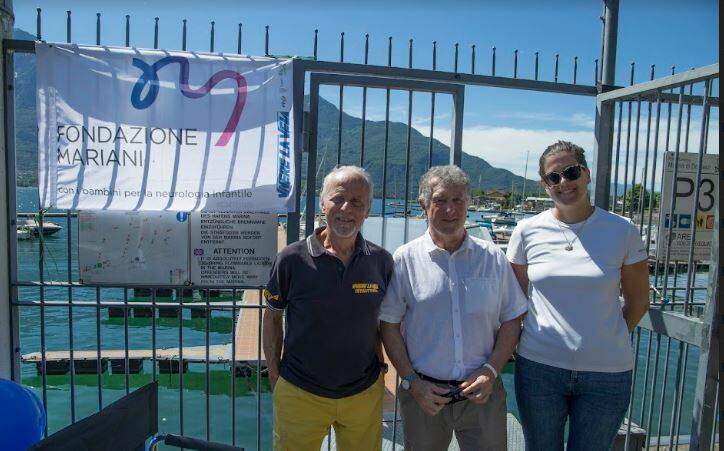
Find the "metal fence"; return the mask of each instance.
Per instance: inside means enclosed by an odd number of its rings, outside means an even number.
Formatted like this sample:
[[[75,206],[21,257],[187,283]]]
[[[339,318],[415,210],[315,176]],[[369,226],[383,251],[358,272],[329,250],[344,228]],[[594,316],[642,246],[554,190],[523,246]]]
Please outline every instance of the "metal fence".
[[[631,86],[601,94],[597,98],[597,109],[603,118],[598,128],[598,165],[611,169],[596,174],[596,204],[629,218],[638,226],[650,257],[651,282],[650,287],[651,310],[634,334],[633,341],[636,352],[632,401],[627,416],[639,422],[647,432],[646,445],[677,446],[684,440],[693,449],[708,449],[713,445],[718,425],[718,326],[715,313],[718,307],[719,226],[718,195],[714,192],[719,175],[718,161],[705,173],[705,158],[710,150],[710,137],[718,138],[717,128],[710,120],[713,108],[718,115],[718,89],[719,67],[715,64],[673,75],[655,79],[652,65],[649,81],[633,85],[634,66],[631,67]],[[684,396],[686,384],[695,385],[693,402],[684,408]],[[689,195],[693,200],[691,207],[683,213],[675,206]],[[691,424],[691,433],[682,438],[681,429],[684,416]]]
[[[14,239],[20,212],[15,208],[23,190],[17,190],[14,136],[13,58],[17,53],[34,53],[33,41],[4,40],[7,157],[10,246],[11,311],[13,350],[13,378],[37,387],[49,417],[49,433],[86,416],[149,379],[164,382],[160,405],[161,427],[189,435],[260,449],[268,447],[271,435],[268,413],[271,409],[261,349],[261,288],[237,286],[220,294],[218,287],[88,285],[79,282],[77,268],[77,219],[73,212],[34,212],[41,227],[49,220],[64,222],[64,238],[19,243]],[[317,60],[318,31],[311,38],[312,57],[294,60],[295,179],[299,187],[296,212],[285,217],[288,243],[313,230],[319,171],[346,161],[363,166],[380,163],[369,161],[365,130],[369,91],[384,89],[385,110],[382,173],[376,184],[382,187],[381,217],[388,215],[388,198],[403,201],[401,215],[407,223],[413,173],[410,166],[413,101],[422,97],[430,107],[426,168],[443,161],[461,164],[462,102],[454,102],[450,150],[440,147],[434,136],[435,110],[441,97],[453,93],[460,100],[465,88],[486,87],[597,97],[595,204],[634,219],[646,235],[656,223],[654,191],[661,188],[661,155],[664,150],[688,151],[690,118],[700,118],[701,132],[697,155],[706,154],[711,107],[718,108],[718,98],[710,94],[718,78],[718,65],[622,89],[613,88],[617,2],[610,2],[604,13],[602,64],[593,61],[589,86],[581,84],[583,64],[575,56],[569,75],[562,74],[560,57],[556,54],[551,77],[542,77],[538,51],[530,75],[520,72],[518,50],[505,64],[493,46],[485,75],[480,73],[480,57],[471,46],[469,70],[462,71],[459,45],[454,45],[452,71],[437,71],[438,47],[433,43],[431,69],[413,68],[413,41],[409,40],[406,67],[392,66],[392,38],[388,39],[387,65],[368,65],[369,36],[365,36],[365,49],[361,64],[345,61],[344,33],[340,37],[339,62]],[[718,295],[718,251],[714,245],[704,286],[697,270],[705,262],[671,260],[669,255],[652,255],[653,264],[652,311],[631,337],[636,351],[634,386],[626,437],[627,446],[639,426],[644,427],[648,446],[671,446],[686,442],[699,449],[713,447],[719,374],[713,368],[717,345],[715,312]],[[319,158],[315,112],[319,83],[339,89],[335,157]],[[407,95],[405,156],[400,170],[394,167],[388,150],[391,121],[390,102],[395,90]],[[346,142],[344,114],[345,88],[362,90],[362,130],[353,158],[342,153]],[[237,360],[237,324],[243,320],[255,327],[248,332],[255,347],[250,358]],[[391,181],[404,177],[404,199],[390,192]],[[630,194],[639,181],[650,190],[648,209],[642,190],[637,198]],[[390,421],[393,437],[399,437],[397,408]],[[41,13],[38,9],[36,39],[43,39]],[[101,14],[96,19],[96,44],[101,45]],[[215,29],[211,21],[209,52],[215,52]],[[186,20],[181,27],[182,50],[187,50]],[[130,16],[126,16],[125,46],[130,46]],[[692,405],[684,393],[693,382],[696,386]],[[265,28],[265,54],[270,55],[270,28]],[[238,24],[237,51],[242,53],[242,24]],[[304,94],[310,94],[310,116],[305,115]],[[66,41],[71,42],[71,15],[68,11]],[[158,48],[158,18],[154,24],[154,48]],[[508,76],[499,76],[503,64],[513,69]],[[676,119],[673,137],[669,133],[673,109]],[[665,146],[658,138],[665,121]],[[718,210],[714,235],[718,238]],[[695,83],[707,85],[702,92]],[[681,433],[691,423],[690,433]],[[65,384],[69,390],[55,390]]]

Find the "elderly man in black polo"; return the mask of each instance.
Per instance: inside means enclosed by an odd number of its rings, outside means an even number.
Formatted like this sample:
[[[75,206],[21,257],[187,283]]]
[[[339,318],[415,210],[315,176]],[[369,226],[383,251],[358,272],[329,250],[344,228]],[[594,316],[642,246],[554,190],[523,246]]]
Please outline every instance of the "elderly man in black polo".
[[[352,166],[342,166],[333,170],[325,177],[320,195],[320,206],[327,219],[327,226],[319,228],[305,240],[289,245],[278,254],[271,271],[270,280],[264,293],[267,306],[263,321],[263,344],[273,392],[274,426],[274,449],[296,451],[319,450],[330,425],[335,428],[337,448],[341,450],[377,450],[381,449],[383,382],[381,371],[384,366],[378,328],[379,309],[392,273],[392,257],[387,251],[365,240],[360,233],[361,226],[369,213],[373,191],[371,177],[364,169]],[[287,335],[284,336],[282,317],[286,309]]]

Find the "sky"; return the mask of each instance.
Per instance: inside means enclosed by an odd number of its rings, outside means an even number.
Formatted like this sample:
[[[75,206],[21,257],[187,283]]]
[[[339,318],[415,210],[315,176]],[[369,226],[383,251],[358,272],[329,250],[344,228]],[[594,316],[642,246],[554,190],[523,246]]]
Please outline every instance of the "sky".
[[[108,2],[77,0],[15,0],[15,26],[35,34],[37,6],[42,9],[42,38],[47,41],[66,41],[66,10],[72,10],[72,42],[94,44],[96,37],[96,13],[101,13],[101,44],[120,46],[125,44],[125,14],[130,15],[130,40],[133,47],[153,47],[154,18],[159,17],[159,47],[181,49],[181,19],[188,19],[188,50],[209,51],[211,21],[215,21],[215,52],[237,52],[238,23],[242,23],[242,54],[264,55],[264,25],[270,26],[270,54],[312,56],[314,29],[319,29],[318,59],[333,61],[340,60],[340,33],[345,32],[344,61],[363,63],[365,32],[370,35],[369,64],[387,65],[388,37],[392,36],[392,63],[407,68],[409,39],[413,39],[413,68],[432,68],[432,42],[437,41],[437,69],[453,70],[454,44],[459,43],[459,72],[471,71],[471,46],[476,45],[476,73],[490,74],[492,47],[496,46],[496,75],[512,76],[514,50],[518,50],[518,77],[532,78],[535,52],[539,52],[540,79],[553,81],[555,55],[559,54],[559,82],[572,82],[574,56],[578,58],[578,84],[593,84],[594,60],[601,57],[601,0],[520,1],[380,1],[273,1],[262,2],[169,0]],[[594,97],[540,93],[498,88],[468,87],[465,93],[463,151],[483,158],[493,165],[524,175],[527,157],[531,155],[527,175],[532,178],[536,160],[544,148],[560,138],[576,142],[593,154],[595,102]],[[656,77],[669,74],[673,65],[678,71],[719,62],[719,8],[717,0],[620,0],[616,77],[616,85],[629,85],[631,62],[635,62],[635,83],[649,79],[650,65],[656,64]],[[452,99],[443,95],[436,97],[434,137],[449,144]],[[419,93],[414,95],[412,125],[427,137],[430,132],[430,95]],[[367,117],[376,121],[384,118],[384,92],[369,91]],[[394,92],[390,119],[407,122],[407,93]],[[361,117],[361,89],[346,89],[343,111]],[[718,109],[713,110],[708,151],[718,153]],[[690,144],[698,146],[699,123],[695,114],[691,120]],[[337,105],[338,89],[322,89],[321,95]],[[647,129],[643,120],[641,132]]]

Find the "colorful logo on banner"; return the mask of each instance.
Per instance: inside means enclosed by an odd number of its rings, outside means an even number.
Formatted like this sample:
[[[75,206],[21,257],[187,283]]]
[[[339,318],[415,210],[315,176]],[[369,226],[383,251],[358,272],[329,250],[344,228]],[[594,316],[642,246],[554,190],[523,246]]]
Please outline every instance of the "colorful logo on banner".
[[[245,104],[247,95],[247,85],[246,80],[240,73],[229,70],[222,70],[213,74],[202,87],[194,89],[188,85],[189,75],[189,62],[187,58],[176,56],[167,56],[150,65],[137,58],[133,58],[132,64],[143,72],[135,83],[131,96],[131,102],[134,108],[141,110],[150,107],[155,101],[159,91],[159,82],[157,72],[165,66],[176,62],[180,65],[179,82],[182,95],[192,99],[200,98],[208,94],[215,85],[226,79],[234,79],[237,85],[237,95],[235,103],[228,121],[223,132],[217,141],[215,146],[223,146],[227,145],[237,126]],[[141,97],[146,85],[150,85],[145,95]]]

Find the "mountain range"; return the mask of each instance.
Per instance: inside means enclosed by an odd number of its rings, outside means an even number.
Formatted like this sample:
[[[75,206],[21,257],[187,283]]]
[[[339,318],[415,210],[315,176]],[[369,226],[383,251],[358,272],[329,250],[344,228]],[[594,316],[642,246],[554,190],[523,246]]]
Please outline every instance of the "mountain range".
[[[36,86],[36,74],[35,55],[15,53],[15,130],[17,182],[19,186],[37,186],[37,153]],[[317,189],[325,174],[337,163],[339,110],[335,105],[320,97],[319,108]],[[520,192],[524,179],[505,169],[493,167],[483,159],[463,152],[461,166],[470,178],[474,189],[488,191],[494,189],[509,192],[513,184],[516,192]],[[391,121],[389,125],[388,144],[387,188],[388,197],[401,199],[404,195],[405,167],[408,127],[405,123]],[[385,122],[367,120],[365,126],[365,167],[371,174],[376,182],[375,193],[377,197],[381,194],[381,187],[385,128]],[[413,128],[410,132],[410,198],[416,198],[418,181],[427,166],[430,139]],[[361,145],[362,119],[343,113],[341,164],[359,164]],[[449,147],[435,139],[433,143],[432,160],[433,165],[446,164],[449,159]],[[34,40],[35,36],[16,28],[13,35],[17,39]],[[538,189],[536,181],[528,179],[526,184],[530,193]],[[303,165],[302,171],[306,175],[306,169]]]

